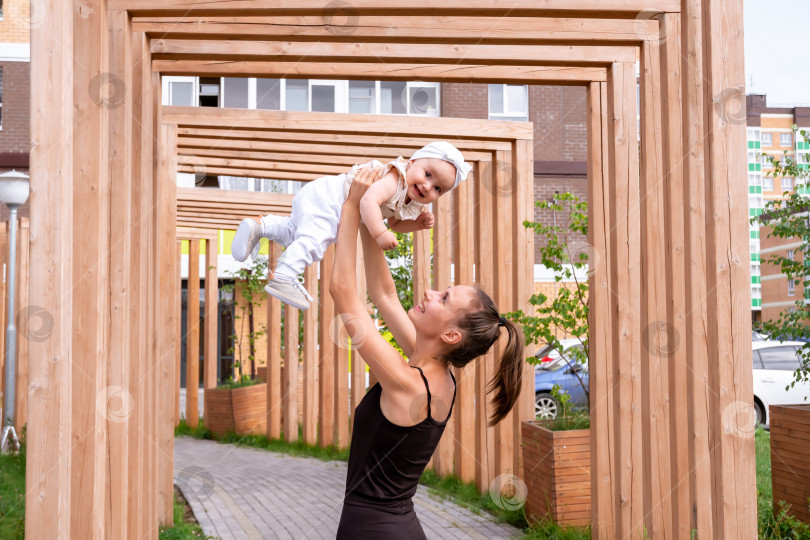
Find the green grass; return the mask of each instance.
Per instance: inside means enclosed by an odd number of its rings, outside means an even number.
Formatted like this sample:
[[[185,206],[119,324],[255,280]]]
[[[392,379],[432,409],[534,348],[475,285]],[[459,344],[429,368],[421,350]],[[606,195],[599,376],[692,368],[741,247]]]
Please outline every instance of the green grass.
[[[252,447],[300,457],[310,457],[326,461],[348,461],[349,449],[339,449],[333,445],[324,448],[305,444],[303,440],[303,431],[299,426],[298,442],[291,443],[278,439],[269,439],[263,435],[238,435],[234,433],[229,433],[223,436],[216,436],[204,427],[201,419],[197,428],[193,429],[186,424],[185,420],[181,420],[180,425],[175,428],[175,435],[185,435],[201,439],[211,439],[223,443]]]
[[[160,540],[183,540],[188,539],[211,538],[213,537],[206,537],[202,529],[197,523],[186,520],[185,505],[175,494],[174,500],[173,513],[173,517],[174,527],[161,527],[159,534]]]
[[[0,455],[0,538],[12,540],[24,539],[25,499],[25,447],[23,443],[20,454]]]

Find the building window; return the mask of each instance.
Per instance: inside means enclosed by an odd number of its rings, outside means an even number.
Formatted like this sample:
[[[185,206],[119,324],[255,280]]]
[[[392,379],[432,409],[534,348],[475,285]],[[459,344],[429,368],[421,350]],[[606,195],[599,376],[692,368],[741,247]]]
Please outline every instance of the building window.
[[[794,181],[793,177],[783,177],[782,180],[782,190],[785,191],[793,190],[794,186]]]
[[[788,250],[786,254],[786,258],[791,261],[794,261],[794,250]]]
[[[349,81],[348,94],[348,113],[376,113],[376,84],[372,81]]]
[[[256,79],[256,89],[257,109],[272,110],[281,110],[281,85],[279,79]]]
[[[761,163],[762,167],[771,167],[772,165],[771,166],[770,156],[767,154],[762,154],[761,157]]]
[[[795,283],[793,279],[788,279],[788,296],[793,296],[795,293]]]
[[[762,145],[763,147],[768,146],[772,146],[773,144],[773,134],[771,133],[764,133],[763,131],[762,136]]]
[[[773,191],[774,187],[774,181],[773,177],[769,176],[765,176],[764,178],[763,176],[763,191]]]
[[[783,147],[792,147],[793,141],[793,134],[791,133],[781,133],[780,136],[780,146]]]
[[[492,120],[501,120],[524,121],[528,121],[528,87],[524,85],[489,84],[489,118]]]
[[[223,106],[227,108],[249,108],[248,96],[249,78],[223,78],[222,90]]]

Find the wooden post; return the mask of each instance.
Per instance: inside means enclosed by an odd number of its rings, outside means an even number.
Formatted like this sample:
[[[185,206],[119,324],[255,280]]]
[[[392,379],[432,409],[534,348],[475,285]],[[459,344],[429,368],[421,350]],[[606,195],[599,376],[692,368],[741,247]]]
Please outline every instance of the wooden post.
[[[198,424],[199,351],[199,313],[200,309],[199,288],[199,239],[189,240],[187,289],[186,368],[186,422],[194,429]]]
[[[158,513],[161,526],[173,525],[173,497],[174,427],[179,421],[179,411],[175,408],[174,397],[179,395],[179,380],[174,365],[180,352],[179,309],[181,298],[179,273],[180,257],[176,249],[176,188],[175,173],[170,169],[176,143],[176,127],[169,125],[159,124],[159,135],[155,165],[155,194],[157,205],[156,219],[157,223],[155,244],[158,248],[157,285],[159,298],[157,322],[158,326],[159,398],[159,459]],[[156,83],[161,84],[158,77]],[[172,414],[165,413],[172,410]]]
[[[218,309],[218,281],[217,274],[218,236],[205,240],[206,252],[205,287],[204,358],[203,363],[204,377],[203,386],[204,390],[210,388],[217,388],[217,355]]]
[[[303,313],[304,320],[303,349],[303,429],[304,443],[311,445],[315,445],[317,441],[317,417],[316,400],[318,392],[316,379],[317,371],[317,358],[316,354],[317,338],[317,327],[318,308],[320,301],[320,297],[318,289],[317,264],[312,264],[305,269],[304,278],[314,300],[311,307]]]
[[[283,407],[282,403],[281,354],[281,302],[268,294],[267,317],[267,404],[268,410],[267,435],[268,439],[280,439],[282,428],[282,413]],[[268,268],[274,269],[280,255],[280,246],[274,242],[269,242]]]
[[[288,305],[284,305],[284,320],[284,359],[282,396],[283,410],[283,422],[284,440],[288,442],[296,442],[298,438],[298,408],[297,401],[298,391],[299,347],[298,330],[299,310]]]
[[[180,387],[182,363],[180,340],[186,329],[182,327],[182,300],[179,295],[175,300],[176,332],[176,337],[177,343],[175,347],[175,384],[174,389],[175,413],[174,418],[175,426],[179,425],[181,416],[180,407]],[[178,291],[182,287],[181,264],[176,264],[174,276],[177,281]],[[183,241],[179,239],[176,243],[176,255],[179,262],[182,257]]]
[[[43,340],[30,343],[29,357],[28,417],[25,520],[27,538],[55,538],[71,530],[71,484],[72,460],[68,459],[72,446],[72,404],[76,395],[71,385],[74,281],[73,276],[73,193],[88,186],[86,181],[74,182],[73,169],[74,134],[73,113],[76,104],[72,84],[61,84],[58,100],[47,83],[31,87],[30,127],[32,144],[30,153],[31,211],[31,256],[29,297],[32,305],[38,306],[53,319],[53,329]],[[65,2],[36,12],[38,23],[31,31],[31,81],[73,81],[74,43],[73,4]],[[125,495],[127,487],[126,478],[116,477],[118,487]],[[106,323],[100,322],[99,334],[105,333]],[[79,142],[75,150],[82,151],[84,147]]]
[[[139,270],[132,265],[133,244],[136,240],[133,228],[126,225],[110,233],[110,308],[111,312],[110,329],[110,355],[106,399],[105,417],[107,421],[109,438],[109,484],[108,490],[110,514],[107,519],[107,536],[124,538],[131,532],[130,523],[137,523],[138,516],[131,514],[132,508],[129,501],[138,495],[138,479],[133,477],[130,448],[134,443],[129,423],[133,418],[121,417],[115,409],[122,404],[133,406],[133,384],[130,360],[133,331],[132,309],[135,300],[131,295],[132,275]],[[109,153],[108,164],[111,181],[111,203],[110,216],[115,218],[117,223],[132,224],[132,192],[132,103],[130,97],[125,95],[117,107],[104,100],[99,89],[96,98],[104,106],[108,106]],[[126,11],[108,12],[109,24],[108,80],[98,84],[112,83],[128,92],[132,87],[130,23]]]
[[[319,414],[318,446],[324,447],[334,444],[335,438],[335,369],[336,347],[331,332],[332,327],[335,316],[334,304],[328,291],[331,276],[334,253],[334,246],[330,246],[326,251],[321,263],[320,278],[320,290],[318,339],[320,345],[318,362],[319,376],[318,380],[319,390],[318,402]]]
[[[442,291],[452,284],[451,267],[451,256],[456,234],[452,222],[452,208],[453,202],[458,196],[458,188],[454,192],[447,196],[440,197],[433,205],[433,211],[435,218],[435,225],[432,232],[433,240],[434,269],[433,276],[433,289]],[[454,467],[453,458],[456,415],[458,415],[458,407],[455,411],[447,425],[433,457],[434,472],[441,477],[452,475]]]
[[[611,268],[608,247],[608,234],[610,230],[608,201],[609,197],[607,92],[606,83],[592,83],[588,90],[588,187],[589,219],[588,242],[599,257],[600,263],[589,269],[589,340],[590,354],[589,365],[591,439],[605,441],[604,445],[599,448],[592,442],[591,449],[592,531],[595,538],[605,538],[614,533],[616,519],[613,498],[613,485],[615,450],[615,433],[611,426],[613,394],[613,375],[610,364],[611,341],[609,272]]]

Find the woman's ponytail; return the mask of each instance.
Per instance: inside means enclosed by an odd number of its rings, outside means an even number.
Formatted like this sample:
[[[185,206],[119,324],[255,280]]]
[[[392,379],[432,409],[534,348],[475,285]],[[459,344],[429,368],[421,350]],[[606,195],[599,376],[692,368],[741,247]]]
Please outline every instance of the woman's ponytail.
[[[462,334],[461,342],[453,349],[445,354],[444,361],[456,367],[463,368],[471,361],[487,352],[500,336],[502,326],[508,331],[508,339],[496,373],[487,385],[487,392],[494,392],[493,404],[494,411],[490,419],[490,426],[497,424],[509,413],[516,403],[521,389],[523,370],[524,339],[521,328],[510,320],[501,317],[492,299],[482,290],[476,288],[476,298],[469,311],[455,322]]]
[[[501,318],[501,325],[508,331],[508,341],[501,357],[498,369],[488,385],[487,392],[494,392],[493,404],[494,410],[489,423],[490,427],[497,424],[509,413],[516,403],[521,389],[524,364],[524,340],[521,328],[509,319]]]

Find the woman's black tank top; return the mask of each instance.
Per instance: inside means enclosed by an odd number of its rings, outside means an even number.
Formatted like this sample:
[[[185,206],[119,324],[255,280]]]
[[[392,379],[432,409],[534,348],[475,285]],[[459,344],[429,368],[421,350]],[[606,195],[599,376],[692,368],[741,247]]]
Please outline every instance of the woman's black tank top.
[[[456,394],[455,390],[447,418],[440,422],[431,417],[431,397],[428,382],[420,368],[412,366],[419,370],[426,387],[428,399],[428,417],[416,425],[405,427],[394,424],[385,418],[380,407],[381,386],[377,383],[369,390],[355,410],[344,503],[369,507],[398,513],[409,511],[413,508],[411,498],[415,494],[418,482],[440,439],[451,414]]]

